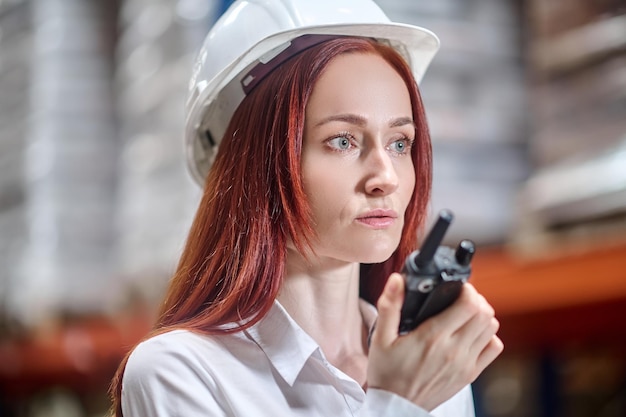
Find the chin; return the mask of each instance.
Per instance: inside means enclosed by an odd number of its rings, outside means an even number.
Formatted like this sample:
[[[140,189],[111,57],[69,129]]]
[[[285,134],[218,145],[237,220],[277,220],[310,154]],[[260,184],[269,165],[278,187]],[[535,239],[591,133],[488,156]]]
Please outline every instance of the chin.
[[[388,247],[380,248],[372,250],[374,248],[368,248],[368,250],[365,250],[361,253],[363,254],[362,259],[358,262],[363,263],[380,263],[384,262],[389,259],[397,248],[397,245],[392,247]]]
[[[325,253],[330,256],[347,261],[367,264],[368,263],[382,263],[389,259],[397,249],[401,240],[400,237],[390,233],[379,233],[353,236],[345,236],[339,245],[332,248],[326,248]]]

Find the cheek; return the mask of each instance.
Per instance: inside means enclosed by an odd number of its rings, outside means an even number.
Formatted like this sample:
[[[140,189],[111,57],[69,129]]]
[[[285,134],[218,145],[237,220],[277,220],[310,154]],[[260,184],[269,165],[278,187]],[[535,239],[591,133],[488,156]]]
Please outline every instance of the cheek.
[[[303,178],[303,184],[304,190],[314,215],[316,218],[325,214],[333,211],[335,206],[338,204],[341,197],[346,195],[346,190],[341,188],[343,184],[340,176],[335,173],[331,170],[322,170]]]
[[[400,171],[399,175],[401,179],[399,193],[403,202],[404,202],[405,206],[409,203],[415,189],[416,181],[416,177],[414,168],[412,163],[400,167],[401,173]]]
[[[313,150],[305,153],[302,162],[302,178],[304,190],[310,202],[322,202],[330,195],[337,193],[336,189],[341,185],[342,173],[341,168],[332,163],[332,160],[316,150]]]
[[[312,212],[313,220],[320,231],[333,226],[338,222],[342,222],[349,212],[351,197],[354,193],[354,184],[350,183],[350,177],[343,174],[334,167],[329,167],[319,163],[313,170],[303,173],[303,187]]]

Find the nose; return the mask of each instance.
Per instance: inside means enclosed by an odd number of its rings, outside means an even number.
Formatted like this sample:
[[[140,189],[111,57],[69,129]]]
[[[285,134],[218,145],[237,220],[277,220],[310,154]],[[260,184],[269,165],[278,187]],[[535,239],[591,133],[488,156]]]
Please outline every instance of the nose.
[[[385,149],[381,147],[377,147],[369,150],[366,156],[365,161],[366,169],[367,173],[365,183],[365,190],[367,194],[384,196],[392,193],[398,188],[399,182],[399,177],[391,157]]]

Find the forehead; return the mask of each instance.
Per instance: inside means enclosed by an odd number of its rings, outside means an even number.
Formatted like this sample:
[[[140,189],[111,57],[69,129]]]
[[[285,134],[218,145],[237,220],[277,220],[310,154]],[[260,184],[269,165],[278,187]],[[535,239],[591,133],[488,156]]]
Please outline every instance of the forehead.
[[[307,117],[319,118],[338,113],[353,113],[371,117],[375,116],[386,117],[411,116],[411,105],[409,91],[402,77],[385,59],[375,53],[347,53],[338,56],[332,60],[316,82],[307,106]]]

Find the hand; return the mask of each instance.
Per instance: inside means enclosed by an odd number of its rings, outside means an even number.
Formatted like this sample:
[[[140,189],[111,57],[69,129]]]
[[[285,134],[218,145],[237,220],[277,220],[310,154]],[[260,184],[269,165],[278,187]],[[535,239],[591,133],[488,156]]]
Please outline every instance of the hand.
[[[393,392],[430,411],[450,398],[464,387],[474,381],[480,374],[503,350],[503,344],[496,334],[500,324],[495,318],[493,309],[471,284],[465,284],[460,296],[454,304],[439,314],[425,321],[410,333],[399,336],[398,331],[404,294],[404,278],[395,272],[390,277],[377,303],[379,317],[371,339],[368,370],[368,386]]]

